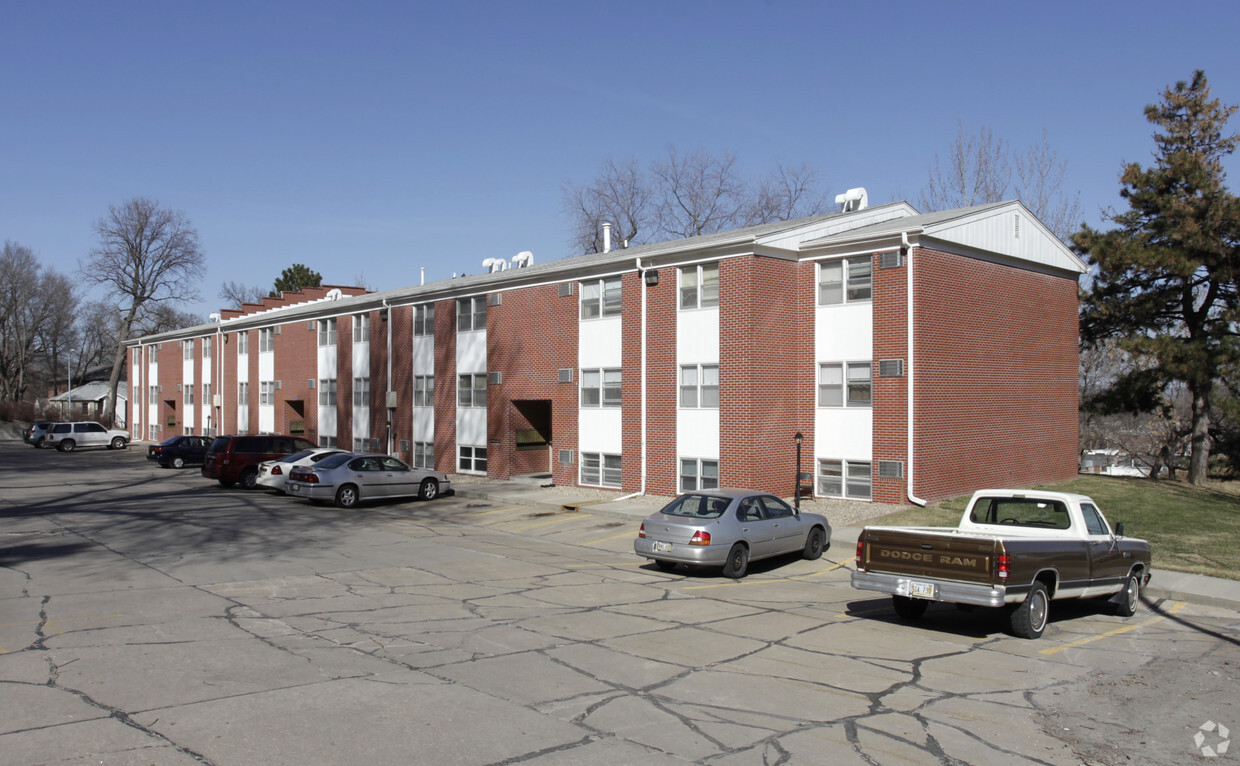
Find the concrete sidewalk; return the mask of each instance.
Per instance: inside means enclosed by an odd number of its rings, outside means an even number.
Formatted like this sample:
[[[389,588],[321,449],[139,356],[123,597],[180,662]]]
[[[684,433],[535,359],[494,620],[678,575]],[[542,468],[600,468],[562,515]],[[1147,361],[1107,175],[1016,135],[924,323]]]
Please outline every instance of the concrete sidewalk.
[[[581,510],[592,514],[631,520],[636,524],[662,507],[667,498],[641,496],[620,500],[599,499],[597,494],[584,491],[578,496],[569,488],[545,488],[513,481],[487,481],[454,485],[457,496],[523,505],[544,510]],[[1155,569],[1149,585],[1144,589],[1143,596],[1151,600],[1168,599],[1240,610],[1240,581],[1165,570]],[[831,544],[836,550],[854,548],[861,529],[856,527],[833,527]]]

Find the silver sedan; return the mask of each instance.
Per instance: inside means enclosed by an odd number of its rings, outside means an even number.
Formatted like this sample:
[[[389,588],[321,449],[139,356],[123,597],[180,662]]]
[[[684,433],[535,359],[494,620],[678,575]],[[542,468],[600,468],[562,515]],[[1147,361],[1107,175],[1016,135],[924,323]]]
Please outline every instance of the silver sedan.
[[[308,499],[311,503],[332,500],[341,508],[352,508],[363,500],[400,497],[418,497],[424,500],[431,500],[450,489],[450,481],[446,474],[434,470],[414,468],[396,458],[387,455],[366,453],[360,454],[345,453],[329,457],[313,465],[304,465],[292,469],[285,484],[285,491],[290,496]]]
[[[313,449],[300,451],[276,460],[260,463],[258,470],[257,484],[266,487],[274,489],[281,494],[285,494],[285,486],[289,475],[293,468],[317,463],[335,454],[346,454],[346,451],[328,447],[321,447]]]
[[[724,577],[743,578],[751,561],[799,551],[808,560],[818,559],[830,544],[831,528],[826,518],[818,514],[797,512],[791,505],[769,493],[738,489],[717,489],[685,493],[643,521],[633,547],[637,554],[652,560],[662,569],[672,570],[678,563],[707,566],[722,566]]]

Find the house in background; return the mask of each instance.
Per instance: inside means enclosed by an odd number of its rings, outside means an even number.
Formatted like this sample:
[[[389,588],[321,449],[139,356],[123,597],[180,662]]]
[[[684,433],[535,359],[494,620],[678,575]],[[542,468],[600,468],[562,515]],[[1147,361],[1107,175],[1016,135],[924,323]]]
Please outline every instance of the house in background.
[[[217,315],[211,324],[131,340],[128,358],[134,437],[158,440],[178,433],[290,432],[326,445],[390,452],[416,465],[497,478],[540,473],[555,483],[660,495],[716,486],[746,486],[791,495],[801,454],[816,496],[898,503],[941,499],[988,486],[1019,486],[1070,478],[1077,473],[1077,279],[1086,266],[1017,201],[922,215],[904,202],[868,207],[863,195],[838,213],[534,264],[530,254],[483,261],[488,273],[372,293],[356,288],[311,288]]]
[[[90,381],[60,394],[49,398],[49,403],[58,413],[63,420],[99,420],[106,410],[108,395],[108,381]],[[124,428],[127,421],[127,388],[125,380],[121,380],[118,384],[115,423],[117,428]]]

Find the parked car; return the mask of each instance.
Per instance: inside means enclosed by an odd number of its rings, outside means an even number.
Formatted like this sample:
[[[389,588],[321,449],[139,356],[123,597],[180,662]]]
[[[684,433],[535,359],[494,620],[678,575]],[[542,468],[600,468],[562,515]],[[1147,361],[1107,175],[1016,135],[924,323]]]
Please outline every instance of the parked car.
[[[311,450],[304,450],[273,461],[266,461],[260,464],[257,481],[259,485],[273,489],[281,494],[285,494],[285,486],[289,473],[293,468],[305,465],[312,465],[334,455],[346,453],[346,451],[330,447],[321,447]]]
[[[642,523],[633,547],[636,553],[654,561],[661,569],[672,570],[677,564],[721,566],[725,577],[740,578],[746,574],[749,562],[798,551],[808,560],[816,560],[830,544],[831,528],[826,518],[818,514],[799,512],[786,502],[768,493],[742,489],[715,489],[690,492],[680,495],[658,512],[648,517]]]
[[[424,500],[431,500],[450,489],[450,481],[446,474],[438,471],[411,467],[399,459],[387,455],[364,453],[345,453],[324,459],[315,465],[300,466],[292,470],[286,482],[286,492],[291,496],[305,498],[312,503],[331,500],[339,507],[352,508],[362,501],[379,498],[408,497],[416,496]]]
[[[231,487],[239,482],[244,489],[252,489],[257,485],[258,467],[261,462],[277,459],[299,451],[313,449],[317,446],[304,438],[284,435],[228,435],[216,437],[207,449],[201,471],[204,477],[217,480],[221,486]]]
[[[161,467],[171,467],[179,469],[188,464],[202,464],[207,449],[211,441],[210,437],[195,435],[173,436],[155,445],[148,446],[147,459],[157,461]]]
[[[40,449],[44,444],[44,440],[48,431],[53,424],[51,421],[38,421],[32,423],[28,428],[23,431],[23,441]]]
[[[108,429],[98,422],[88,421],[53,423],[44,439],[44,445],[56,447],[59,451],[68,452],[80,447],[105,447],[109,449],[125,449],[130,441],[130,432],[119,429]]]

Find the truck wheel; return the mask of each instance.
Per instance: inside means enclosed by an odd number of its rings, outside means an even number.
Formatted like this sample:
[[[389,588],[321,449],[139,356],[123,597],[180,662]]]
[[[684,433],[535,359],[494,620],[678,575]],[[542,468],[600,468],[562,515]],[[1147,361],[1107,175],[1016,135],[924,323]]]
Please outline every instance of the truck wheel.
[[[119,436],[113,438],[110,443],[109,449],[118,450],[126,448],[126,442],[124,438]]]
[[[819,527],[814,527],[810,532],[807,538],[803,553],[803,558],[807,560],[816,560],[820,558],[825,548],[825,533],[823,529]]]
[[[1131,572],[1126,581],[1123,589],[1109,600],[1115,614],[1124,617],[1132,617],[1136,612],[1139,604],[1140,588],[1140,575]]]
[[[729,552],[728,557],[721,573],[726,577],[737,579],[743,578],[746,573],[749,560],[749,550],[743,543],[735,543]]]
[[[62,439],[57,446],[58,451],[63,452],[70,452],[74,450],[76,445],[73,439]]]
[[[1010,627],[1013,634],[1019,637],[1030,639],[1036,639],[1042,636],[1047,623],[1049,611],[1049,596],[1045,585],[1040,582],[1035,582],[1024,601],[1013,609],[1010,615]]]
[[[929,602],[923,599],[916,599],[897,595],[893,595],[893,606],[898,616],[904,619],[911,620],[919,619],[925,612],[928,606]]]

